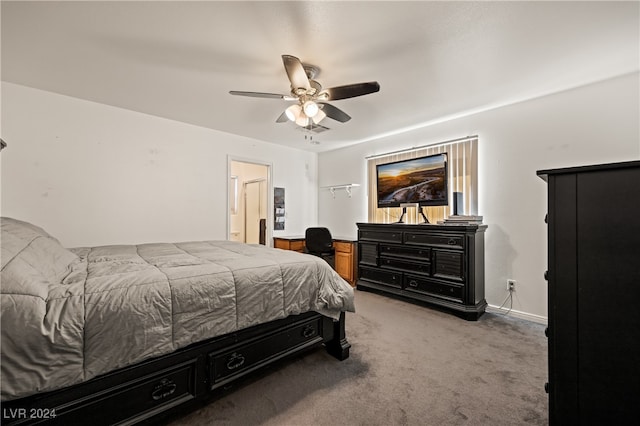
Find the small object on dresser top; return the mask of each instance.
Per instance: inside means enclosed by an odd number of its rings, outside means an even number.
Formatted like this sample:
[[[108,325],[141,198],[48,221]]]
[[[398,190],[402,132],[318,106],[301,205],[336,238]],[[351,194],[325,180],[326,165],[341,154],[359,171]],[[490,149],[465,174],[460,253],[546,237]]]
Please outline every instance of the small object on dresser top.
[[[480,215],[452,215],[448,217],[444,220],[482,220],[484,216]]]
[[[473,215],[452,215],[447,218],[440,223],[449,225],[450,224],[482,224],[483,216]]]

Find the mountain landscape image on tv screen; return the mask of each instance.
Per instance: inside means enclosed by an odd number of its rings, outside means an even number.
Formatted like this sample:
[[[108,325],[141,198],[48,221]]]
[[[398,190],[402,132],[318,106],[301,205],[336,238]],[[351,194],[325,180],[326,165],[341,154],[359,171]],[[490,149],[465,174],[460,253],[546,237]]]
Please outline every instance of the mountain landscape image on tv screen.
[[[377,165],[377,190],[379,207],[396,207],[403,203],[419,203],[425,205],[439,205],[447,203],[446,164],[446,154],[425,157],[393,163]]]

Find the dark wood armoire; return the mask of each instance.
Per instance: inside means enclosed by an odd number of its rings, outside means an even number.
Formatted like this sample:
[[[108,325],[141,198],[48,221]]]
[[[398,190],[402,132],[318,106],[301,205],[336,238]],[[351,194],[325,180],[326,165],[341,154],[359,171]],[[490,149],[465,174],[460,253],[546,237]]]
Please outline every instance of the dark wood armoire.
[[[548,281],[548,349],[549,377],[546,387],[549,394],[550,425],[625,425],[637,422],[640,417],[640,161],[537,171],[548,184],[548,270],[545,274]]]

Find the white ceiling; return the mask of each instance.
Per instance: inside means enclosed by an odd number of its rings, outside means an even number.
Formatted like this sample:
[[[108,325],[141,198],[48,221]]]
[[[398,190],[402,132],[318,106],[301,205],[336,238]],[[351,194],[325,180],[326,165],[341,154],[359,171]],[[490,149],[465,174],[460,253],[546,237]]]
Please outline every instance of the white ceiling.
[[[2,1],[2,80],[275,143],[318,152],[367,141],[456,116],[512,103],[639,70],[640,11],[638,2],[345,2],[184,2],[18,2]],[[294,123],[274,123],[289,103],[282,100],[230,96],[230,90],[288,94],[289,84],[280,55],[291,54],[322,69],[317,79],[326,87],[376,80],[382,88],[378,93],[333,102],[353,118],[346,124],[327,119],[321,123],[331,129],[312,137],[321,144],[310,144]]]

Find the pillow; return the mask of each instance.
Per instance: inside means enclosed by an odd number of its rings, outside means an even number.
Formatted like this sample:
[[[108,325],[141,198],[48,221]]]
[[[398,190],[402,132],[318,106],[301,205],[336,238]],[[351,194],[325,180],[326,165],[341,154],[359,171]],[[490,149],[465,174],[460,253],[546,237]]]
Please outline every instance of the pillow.
[[[71,265],[79,260],[78,256],[61,246],[58,240],[50,235],[41,228],[29,223],[10,218],[0,218],[2,256],[1,261],[3,271],[10,262],[14,262],[29,265],[51,283],[60,283],[71,270]]]

